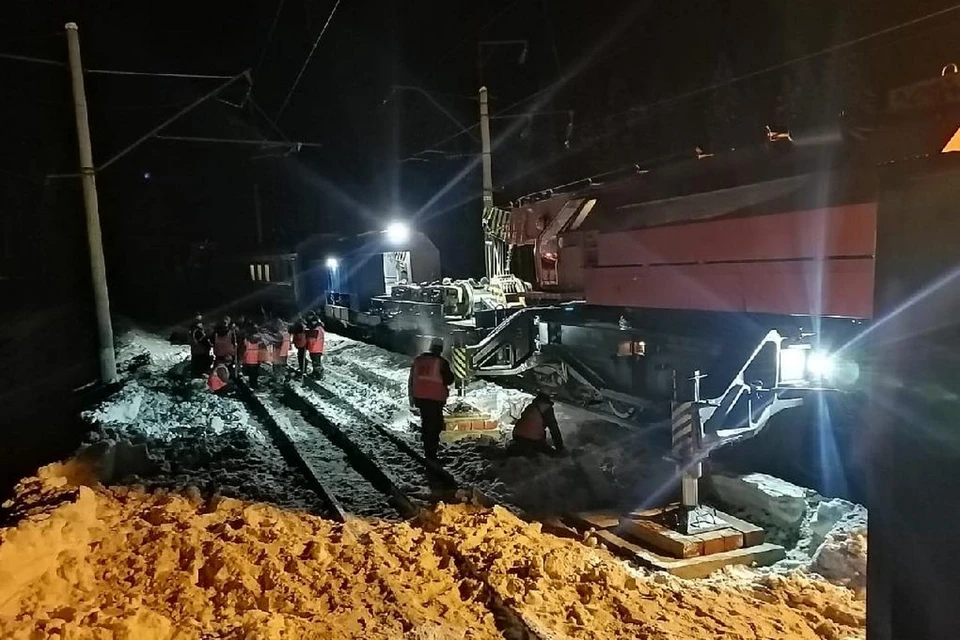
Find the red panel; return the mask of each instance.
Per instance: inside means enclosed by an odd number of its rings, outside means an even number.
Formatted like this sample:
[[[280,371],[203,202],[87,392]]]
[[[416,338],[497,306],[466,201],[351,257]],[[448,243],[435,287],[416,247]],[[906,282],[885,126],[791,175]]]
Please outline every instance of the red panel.
[[[870,203],[824,209],[711,221],[602,234],[599,239],[599,264],[603,266],[773,260],[838,256],[871,256],[875,253],[876,219],[876,203]]]
[[[589,304],[612,306],[657,308],[870,318],[873,311],[874,262],[872,258],[824,261],[760,262],[733,264],[596,268],[585,270],[585,297]]]

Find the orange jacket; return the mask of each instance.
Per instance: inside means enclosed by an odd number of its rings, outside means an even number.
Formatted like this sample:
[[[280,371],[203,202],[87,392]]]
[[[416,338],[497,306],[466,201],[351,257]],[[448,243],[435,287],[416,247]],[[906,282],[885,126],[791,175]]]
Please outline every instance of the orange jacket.
[[[307,329],[306,334],[306,339],[305,343],[307,351],[312,354],[321,354],[324,352],[325,340],[325,332],[323,327],[318,326],[318,327]]]
[[[445,403],[449,395],[448,382],[445,375],[445,369],[449,371],[449,366],[441,356],[430,354],[422,354],[414,359],[411,369],[409,381],[410,395],[416,400],[428,400]]]
[[[288,331],[284,331],[282,334],[281,344],[279,346],[278,356],[284,363],[289,354],[291,343],[291,336]]]
[[[228,384],[229,376],[229,369],[224,365],[220,364],[213,369],[208,376],[207,384],[210,391],[215,392],[223,388]]]
[[[253,342],[248,339],[244,339],[244,352],[241,361],[242,365],[257,365],[260,361],[260,344],[257,342]]]

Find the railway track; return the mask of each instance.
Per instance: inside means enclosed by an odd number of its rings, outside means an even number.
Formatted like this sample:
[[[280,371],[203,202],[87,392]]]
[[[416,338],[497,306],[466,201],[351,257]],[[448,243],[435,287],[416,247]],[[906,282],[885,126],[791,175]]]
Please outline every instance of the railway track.
[[[310,381],[302,385],[287,383],[281,398],[269,392],[254,392],[241,380],[238,384],[241,397],[248,406],[266,425],[281,452],[291,465],[302,470],[310,480],[312,487],[322,498],[325,513],[338,522],[349,523],[349,515],[382,515],[375,512],[385,507],[405,518],[418,520],[429,503],[438,499],[458,498],[463,489],[449,473],[424,458],[407,443],[338,397],[331,389]],[[462,554],[453,551],[453,570],[481,584],[486,605],[505,637],[514,640],[545,640],[546,636],[539,628],[537,621],[524,615],[500,596],[476,567]],[[379,436],[375,450],[358,442],[364,428],[372,430]],[[375,499],[369,491],[357,493],[358,482],[377,494]],[[336,466],[338,459],[352,469]],[[424,482],[429,491],[425,496],[422,490]],[[483,495],[470,491],[475,499]],[[306,428],[313,427],[312,439]]]

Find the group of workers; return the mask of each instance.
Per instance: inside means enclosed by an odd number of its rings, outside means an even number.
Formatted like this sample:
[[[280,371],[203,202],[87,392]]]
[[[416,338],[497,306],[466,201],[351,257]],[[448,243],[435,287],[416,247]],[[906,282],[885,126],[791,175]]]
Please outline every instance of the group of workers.
[[[307,377],[308,362],[312,367],[311,376],[322,379],[325,338],[324,325],[317,314],[312,311],[290,324],[279,317],[267,317],[260,323],[242,318],[236,323],[227,315],[210,330],[205,327],[202,316],[197,315],[189,332],[192,372],[195,377],[206,377],[209,390],[214,393],[226,393],[238,375],[243,375],[254,389],[259,386],[261,370],[268,369],[274,382],[281,385],[286,379],[291,348],[295,348],[297,357],[296,373],[301,377]]]
[[[269,369],[276,384],[282,385],[286,380],[291,347],[296,348],[297,362],[296,372],[302,378],[307,376],[308,362],[312,369],[310,376],[322,379],[325,328],[317,313],[312,311],[288,325],[281,317],[266,318],[260,324],[244,318],[235,324],[228,315],[208,331],[201,316],[197,315],[190,331],[191,360],[193,376],[198,377],[206,376],[209,390],[218,394],[227,392],[238,373],[246,378],[253,389],[258,387],[262,369]],[[436,462],[441,433],[444,429],[443,409],[449,396],[449,387],[456,381],[449,363],[443,356],[443,341],[434,339],[429,350],[414,359],[408,378],[409,400],[418,409],[421,419],[421,436],[425,458]],[[563,441],[550,397],[542,393],[536,395],[514,424],[510,453],[531,457],[540,454],[555,455],[564,451]],[[547,441],[547,432],[552,437],[553,447]]]
[[[428,351],[415,358],[410,369],[408,387],[411,403],[418,409],[421,417],[421,436],[425,458],[436,461],[441,433],[444,429],[443,409],[449,395],[449,386],[455,381],[449,362],[442,356],[443,342],[435,339]],[[564,445],[551,398],[540,392],[523,411],[514,426],[509,452],[513,454],[531,457],[540,454],[555,455],[564,453]],[[548,430],[552,439],[553,447],[547,441]]]

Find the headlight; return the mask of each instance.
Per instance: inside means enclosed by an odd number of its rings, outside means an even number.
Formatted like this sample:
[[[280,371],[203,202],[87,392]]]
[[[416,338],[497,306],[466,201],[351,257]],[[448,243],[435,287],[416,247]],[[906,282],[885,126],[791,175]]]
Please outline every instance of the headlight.
[[[828,379],[833,377],[836,370],[836,361],[834,357],[822,351],[811,351],[807,357],[806,368],[811,377],[815,379]]]
[[[807,372],[807,363],[810,352],[809,346],[805,345],[795,345],[780,350],[779,377],[779,383],[801,383],[807,381],[808,377]]]

